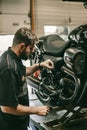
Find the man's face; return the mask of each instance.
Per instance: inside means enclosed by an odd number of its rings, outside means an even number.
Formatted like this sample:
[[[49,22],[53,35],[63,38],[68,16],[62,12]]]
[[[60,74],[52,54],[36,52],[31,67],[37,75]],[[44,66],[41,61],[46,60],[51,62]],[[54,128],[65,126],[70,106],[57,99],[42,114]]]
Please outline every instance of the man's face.
[[[34,52],[34,45],[30,45],[26,47],[25,48],[21,54],[21,56],[20,54],[21,59],[26,60],[28,59],[30,55]]]

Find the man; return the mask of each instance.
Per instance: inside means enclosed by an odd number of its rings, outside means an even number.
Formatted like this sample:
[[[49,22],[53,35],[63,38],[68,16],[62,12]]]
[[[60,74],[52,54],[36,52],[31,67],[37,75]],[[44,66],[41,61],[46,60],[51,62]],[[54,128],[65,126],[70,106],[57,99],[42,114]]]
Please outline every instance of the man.
[[[27,128],[29,121],[29,115],[32,114],[36,114],[42,116],[43,116],[47,115],[49,111],[49,107],[47,106],[36,106],[38,107],[29,106],[28,92],[27,88],[26,79],[25,77],[32,74],[33,73],[38,70],[40,66],[46,67],[50,69],[53,69],[54,66],[52,61],[51,60],[47,60],[40,63],[35,64],[29,67],[26,67],[23,65],[21,59],[26,60],[29,56],[34,50],[35,40],[35,36],[30,30],[25,27],[23,28],[18,29],[14,36],[12,47],[10,48],[3,54],[2,55],[0,59],[0,129],[3,130],[27,130]]]

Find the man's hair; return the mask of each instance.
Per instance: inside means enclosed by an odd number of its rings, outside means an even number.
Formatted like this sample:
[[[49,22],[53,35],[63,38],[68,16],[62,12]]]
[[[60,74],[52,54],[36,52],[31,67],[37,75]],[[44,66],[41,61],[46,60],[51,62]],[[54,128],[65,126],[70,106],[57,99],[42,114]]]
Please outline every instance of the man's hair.
[[[24,27],[23,27],[18,30],[16,32],[13,39],[13,46],[14,46],[21,43],[21,42],[25,43],[26,46],[35,44],[35,42],[37,39],[36,35],[30,30],[28,28]]]

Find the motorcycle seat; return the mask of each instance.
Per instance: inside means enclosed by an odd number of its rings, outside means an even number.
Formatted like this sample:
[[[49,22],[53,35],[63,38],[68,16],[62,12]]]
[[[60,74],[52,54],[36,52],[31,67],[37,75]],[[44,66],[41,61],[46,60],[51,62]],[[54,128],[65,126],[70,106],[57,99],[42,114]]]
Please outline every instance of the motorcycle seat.
[[[44,47],[42,47],[45,54],[47,55],[56,56],[54,57],[62,56],[64,52],[65,49],[68,48],[69,42],[65,42],[59,35],[55,34],[50,34],[52,35],[48,35],[40,38],[38,39],[43,41],[43,42],[42,46]]]

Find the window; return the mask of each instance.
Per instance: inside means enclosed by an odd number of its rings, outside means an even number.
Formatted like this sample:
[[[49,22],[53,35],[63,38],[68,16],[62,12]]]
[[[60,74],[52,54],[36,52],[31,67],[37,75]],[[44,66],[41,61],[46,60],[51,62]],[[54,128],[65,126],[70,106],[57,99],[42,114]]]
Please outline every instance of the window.
[[[48,25],[50,26],[47,25],[43,27],[45,28],[44,29],[45,35],[53,34],[57,34],[63,39],[66,41],[67,41],[69,32],[70,32],[70,28],[66,26],[52,26]]]

